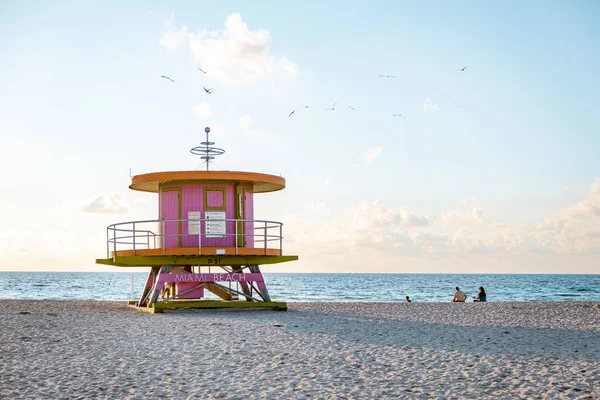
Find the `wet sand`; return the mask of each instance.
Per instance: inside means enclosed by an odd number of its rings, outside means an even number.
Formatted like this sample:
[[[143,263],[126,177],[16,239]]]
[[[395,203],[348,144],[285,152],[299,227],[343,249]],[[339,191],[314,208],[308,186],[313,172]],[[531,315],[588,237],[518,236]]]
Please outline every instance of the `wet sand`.
[[[253,310],[182,310],[153,315],[139,312],[121,303],[83,301],[22,301],[0,300],[0,377],[0,398],[104,398],[137,399],[157,398],[272,399],[477,398],[600,398],[600,308],[595,302],[421,303],[290,303],[288,312]]]

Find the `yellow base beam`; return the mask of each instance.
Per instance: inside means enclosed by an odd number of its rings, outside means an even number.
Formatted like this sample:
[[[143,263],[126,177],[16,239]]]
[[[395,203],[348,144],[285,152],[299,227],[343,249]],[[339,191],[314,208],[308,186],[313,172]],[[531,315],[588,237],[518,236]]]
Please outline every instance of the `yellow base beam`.
[[[137,307],[136,302],[128,302],[129,306],[134,307],[141,311],[152,313],[162,313],[166,309],[191,308],[216,309],[221,308],[270,308],[279,311],[287,311],[287,302],[258,302],[236,301],[218,301],[208,300],[206,301],[178,301],[163,303],[156,303],[148,307]]]
[[[129,267],[143,267],[168,265],[180,266],[189,265],[212,266],[251,265],[272,264],[298,260],[298,256],[202,256],[117,256],[117,257],[105,259],[96,259],[96,263],[110,266]]]

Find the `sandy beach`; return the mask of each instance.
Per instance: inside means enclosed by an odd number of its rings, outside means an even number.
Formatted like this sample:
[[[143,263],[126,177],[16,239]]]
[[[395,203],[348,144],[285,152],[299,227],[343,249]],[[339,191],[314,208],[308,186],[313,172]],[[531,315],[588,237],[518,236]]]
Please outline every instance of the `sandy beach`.
[[[151,315],[129,308],[122,303],[70,301],[21,301],[1,300],[0,359],[0,398],[107,398],[130,399],[164,398],[239,399],[289,399],[474,398],[600,398],[600,308],[595,302],[441,303],[290,303],[288,312],[253,310],[182,310]]]

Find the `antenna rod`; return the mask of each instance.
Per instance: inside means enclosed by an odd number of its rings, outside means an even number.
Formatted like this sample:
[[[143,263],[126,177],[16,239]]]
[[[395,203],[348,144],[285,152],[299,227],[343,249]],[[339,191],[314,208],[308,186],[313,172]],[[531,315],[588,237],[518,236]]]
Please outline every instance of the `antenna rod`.
[[[207,151],[207,157],[209,152],[208,144],[209,140],[209,136],[210,128],[208,127],[205,128],[206,136],[207,148],[206,153]],[[206,169],[208,172],[209,170],[209,162],[207,158]]]

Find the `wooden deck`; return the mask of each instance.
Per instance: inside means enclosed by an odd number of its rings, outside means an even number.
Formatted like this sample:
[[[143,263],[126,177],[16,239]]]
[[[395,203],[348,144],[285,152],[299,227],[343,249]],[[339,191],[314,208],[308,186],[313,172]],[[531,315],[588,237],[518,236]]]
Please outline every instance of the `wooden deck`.
[[[153,304],[149,307],[138,307],[136,302],[133,301],[128,303],[130,307],[153,314],[158,313],[163,313],[164,310],[185,308],[208,309],[220,309],[227,308],[231,309],[266,308],[279,311],[287,311],[287,302],[257,302],[233,301],[195,300],[197,301],[173,301],[165,303],[157,303]]]
[[[256,256],[248,255],[155,255],[145,256],[131,255],[129,256],[115,256],[105,259],[96,259],[96,263],[110,266],[125,267],[146,267],[167,265],[176,266],[240,266],[251,265],[274,264],[298,260],[298,256],[292,255],[279,256],[277,255],[258,255]]]

